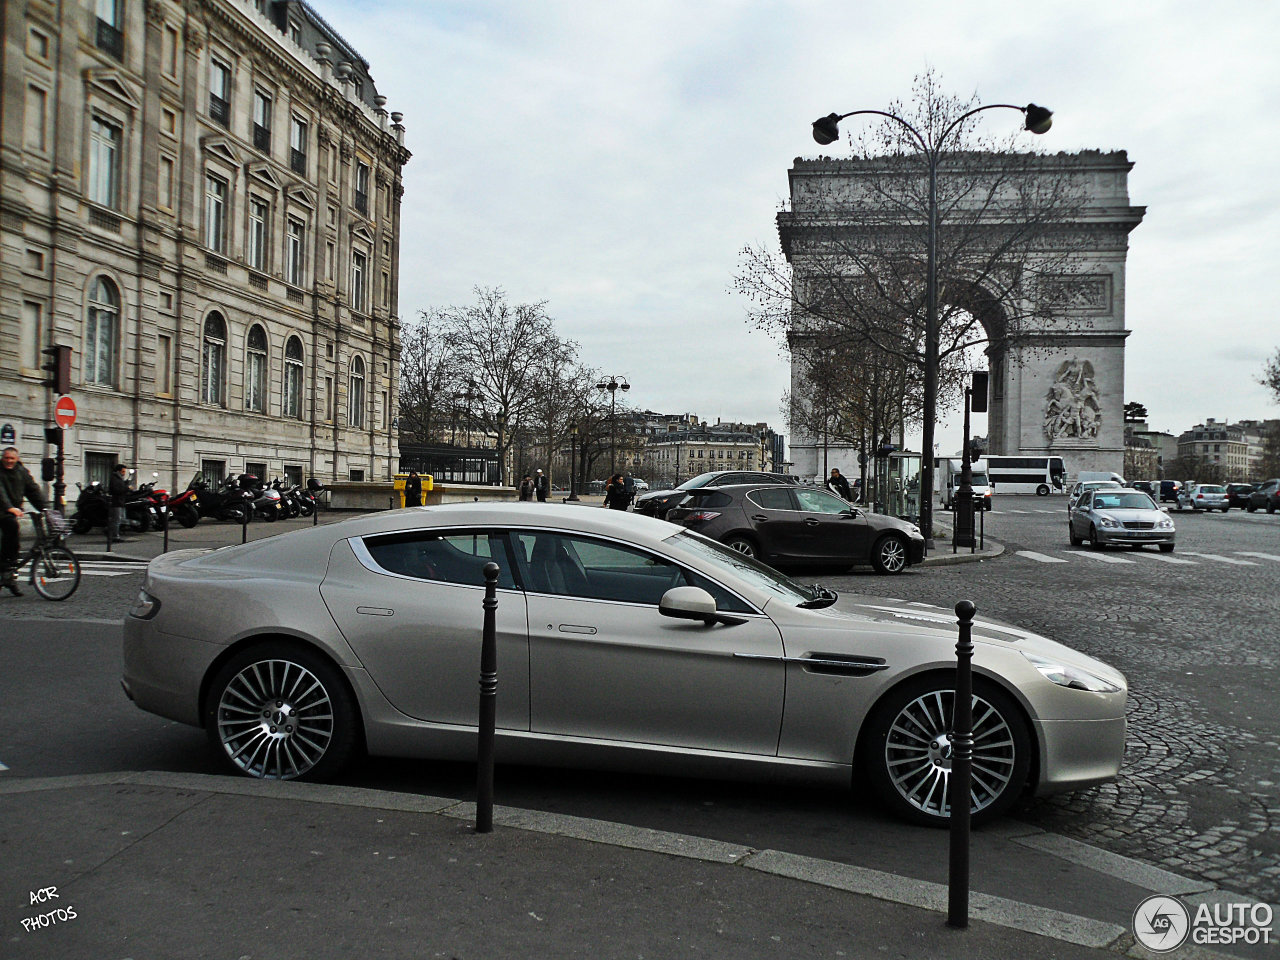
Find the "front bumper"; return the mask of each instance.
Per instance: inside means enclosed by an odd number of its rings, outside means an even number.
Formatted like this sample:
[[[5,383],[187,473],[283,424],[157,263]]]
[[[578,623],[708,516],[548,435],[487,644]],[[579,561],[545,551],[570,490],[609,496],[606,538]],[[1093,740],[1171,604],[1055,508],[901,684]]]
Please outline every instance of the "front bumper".
[[[1096,527],[1099,542],[1107,544],[1147,544],[1174,543],[1176,538],[1176,530],[1155,528],[1146,530],[1138,530],[1123,528],[1114,528]]]
[[[1123,758],[1127,725],[1124,717],[1114,719],[1037,721],[1035,725],[1040,744],[1040,773],[1035,793],[1041,795],[1079,789],[1112,779],[1117,775]]]

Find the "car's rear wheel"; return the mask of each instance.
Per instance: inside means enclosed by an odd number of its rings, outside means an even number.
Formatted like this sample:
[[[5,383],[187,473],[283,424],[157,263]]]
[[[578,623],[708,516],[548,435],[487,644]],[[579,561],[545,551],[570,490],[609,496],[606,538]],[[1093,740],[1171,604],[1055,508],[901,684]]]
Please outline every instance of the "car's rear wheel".
[[[900,536],[889,534],[883,537],[874,544],[871,553],[871,564],[878,574],[898,574],[904,571],[907,565],[907,544]]]
[[[942,677],[919,680],[891,692],[873,711],[862,750],[863,767],[878,797],[895,815],[919,823],[945,827],[951,814],[948,793],[952,763],[954,690],[952,681]],[[976,677],[972,705],[973,753],[972,757],[971,814],[975,823],[999,816],[1018,798],[1027,778],[1031,760],[1031,741],[1027,725],[1013,700],[997,687]]]
[[[732,550],[754,559],[759,559],[759,549],[754,540],[748,537],[741,535],[736,535],[729,538],[723,543]]]
[[[1276,508],[1274,503],[1268,501],[1266,508],[1266,512],[1269,514],[1273,514]]]
[[[1251,502],[1246,505],[1246,512],[1252,513],[1256,511],[1256,506]]]
[[[354,699],[336,668],[319,654],[286,643],[270,642],[240,652],[222,666],[209,688],[205,714],[206,727],[224,759],[238,773],[259,779],[322,780],[332,777],[349,761],[358,742],[357,711]]]

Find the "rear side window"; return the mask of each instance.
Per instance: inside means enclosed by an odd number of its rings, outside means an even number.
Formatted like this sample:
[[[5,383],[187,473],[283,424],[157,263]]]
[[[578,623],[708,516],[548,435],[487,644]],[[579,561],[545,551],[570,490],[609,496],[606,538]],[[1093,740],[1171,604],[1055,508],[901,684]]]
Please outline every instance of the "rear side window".
[[[757,490],[748,494],[747,498],[763,509],[784,510],[795,510],[796,508],[793,502],[791,489],[784,487],[773,489]]]
[[[715,490],[695,491],[686,503],[701,508],[710,508],[725,507],[732,504],[733,498],[728,494]]]
[[[479,532],[440,534],[415,531],[386,536],[366,538],[364,544],[377,565],[388,572],[419,579],[482,587],[486,584],[482,569],[491,561],[498,563],[500,569],[498,587],[515,590],[515,582],[503,534]]]

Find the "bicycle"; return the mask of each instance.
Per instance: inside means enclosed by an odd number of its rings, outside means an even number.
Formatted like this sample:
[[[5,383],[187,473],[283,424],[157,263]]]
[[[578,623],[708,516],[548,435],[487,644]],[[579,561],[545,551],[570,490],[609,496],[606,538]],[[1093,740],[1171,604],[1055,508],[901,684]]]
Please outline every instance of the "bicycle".
[[[35,537],[30,548],[20,560],[14,572],[14,576],[30,563],[29,583],[41,597],[52,601],[65,600],[75,592],[81,580],[81,562],[65,544],[65,539],[70,531],[69,523],[55,510],[40,512],[30,512]]]

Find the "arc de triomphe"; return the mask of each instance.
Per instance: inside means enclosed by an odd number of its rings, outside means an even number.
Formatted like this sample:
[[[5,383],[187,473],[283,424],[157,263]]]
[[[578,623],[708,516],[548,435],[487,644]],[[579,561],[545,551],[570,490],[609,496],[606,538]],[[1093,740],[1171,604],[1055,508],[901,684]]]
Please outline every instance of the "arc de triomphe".
[[[990,338],[985,346],[991,377],[987,451],[1002,455],[1038,454],[1063,456],[1070,475],[1083,470],[1122,471],[1124,444],[1123,431],[1125,319],[1125,274],[1128,234],[1141,222],[1146,208],[1129,204],[1127,177],[1132,166],[1124,151],[1023,156],[1040,175],[1070,179],[1078,201],[1070,216],[1044,233],[1043,262],[1054,265],[1038,272],[1034,248],[1026,260],[1037,282],[1025,285],[1022,315],[1037,318],[1003,329],[998,305],[989,317],[974,311]],[[875,160],[797,159],[789,173],[791,208],[777,216],[779,235],[797,291],[838,252],[856,250],[866,221],[851,208],[870,194],[858,180],[884,173]],[[791,453],[795,473],[811,477],[822,472],[824,445],[793,421]],[[857,449],[828,443],[827,463],[850,473],[857,471]],[[792,397],[809,389],[798,364],[792,364]],[[898,227],[920,229],[904,215]],[[881,229],[894,227],[878,214]],[[883,250],[883,234],[875,240]]]

